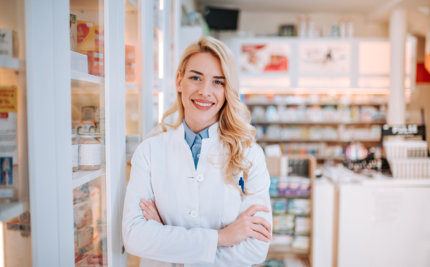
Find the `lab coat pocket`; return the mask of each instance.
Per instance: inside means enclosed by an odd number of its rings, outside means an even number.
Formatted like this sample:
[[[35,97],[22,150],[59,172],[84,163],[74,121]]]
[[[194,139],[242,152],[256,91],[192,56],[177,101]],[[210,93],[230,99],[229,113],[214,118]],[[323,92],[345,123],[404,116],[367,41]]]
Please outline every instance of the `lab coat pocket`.
[[[239,215],[241,203],[241,195],[238,189],[239,188],[237,188],[230,184],[226,184],[224,187],[224,205],[221,224],[223,228],[224,227],[232,223]]]

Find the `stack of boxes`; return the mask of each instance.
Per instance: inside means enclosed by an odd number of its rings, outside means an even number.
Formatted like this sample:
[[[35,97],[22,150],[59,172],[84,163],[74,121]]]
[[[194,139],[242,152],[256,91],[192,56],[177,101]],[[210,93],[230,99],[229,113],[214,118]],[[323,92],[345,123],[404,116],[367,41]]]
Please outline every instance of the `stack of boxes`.
[[[428,156],[428,147],[426,141],[406,140],[391,140],[384,142],[384,147],[386,154],[387,159],[390,165],[391,171],[394,178],[430,178],[430,159]]]

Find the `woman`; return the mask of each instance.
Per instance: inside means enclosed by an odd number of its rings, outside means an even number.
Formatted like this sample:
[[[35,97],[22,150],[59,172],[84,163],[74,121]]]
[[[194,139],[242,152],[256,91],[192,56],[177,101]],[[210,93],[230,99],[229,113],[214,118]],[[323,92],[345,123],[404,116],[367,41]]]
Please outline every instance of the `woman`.
[[[265,261],[271,237],[271,226],[272,222],[268,189],[270,182],[263,151],[254,141],[255,130],[249,123],[249,113],[244,105],[240,101],[238,91],[238,77],[232,54],[224,44],[210,37],[204,37],[197,43],[190,45],[183,53],[176,76],[177,98],[176,104],[165,113],[159,128],[160,133],[145,140],[138,147],[133,157],[131,175],[125,198],[123,221],[123,237],[125,246],[128,253],[142,257],[141,266],[168,266],[172,263],[201,266],[248,266]],[[166,123],[166,118],[177,113],[177,121],[172,125]]]

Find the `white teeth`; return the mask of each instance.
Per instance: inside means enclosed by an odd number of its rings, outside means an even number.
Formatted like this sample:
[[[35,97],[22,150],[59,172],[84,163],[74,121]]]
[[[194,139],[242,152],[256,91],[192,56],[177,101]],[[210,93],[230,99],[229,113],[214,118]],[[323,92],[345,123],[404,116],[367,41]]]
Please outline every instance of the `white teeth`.
[[[213,104],[209,103],[203,103],[195,101],[193,102],[200,106],[205,107],[211,106]]]

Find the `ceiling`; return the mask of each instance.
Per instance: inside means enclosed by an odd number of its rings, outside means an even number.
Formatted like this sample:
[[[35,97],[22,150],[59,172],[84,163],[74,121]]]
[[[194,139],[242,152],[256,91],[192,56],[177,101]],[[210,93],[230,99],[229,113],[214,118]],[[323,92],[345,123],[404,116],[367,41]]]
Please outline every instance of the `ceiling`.
[[[240,10],[252,11],[256,11],[301,12],[368,12],[378,7],[386,2],[388,0],[263,0],[198,0],[197,3],[205,5],[210,5],[226,7],[234,7],[242,9]]]
[[[356,13],[371,14],[375,12],[380,12],[391,9],[397,6],[401,6],[411,8],[421,6],[426,6],[430,9],[430,0],[196,0],[199,6],[213,5],[213,6],[237,8],[248,11],[263,11],[268,12],[272,11],[281,12],[341,12]]]
[[[278,12],[301,13],[348,13],[361,14],[370,20],[388,22],[390,12],[397,7],[404,7],[408,12],[408,23],[414,30],[416,34],[425,36],[426,26],[421,23],[430,19],[430,0],[197,0],[197,5],[201,11],[204,6],[210,5],[211,6],[229,8],[238,8],[243,11],[254,12]]]

